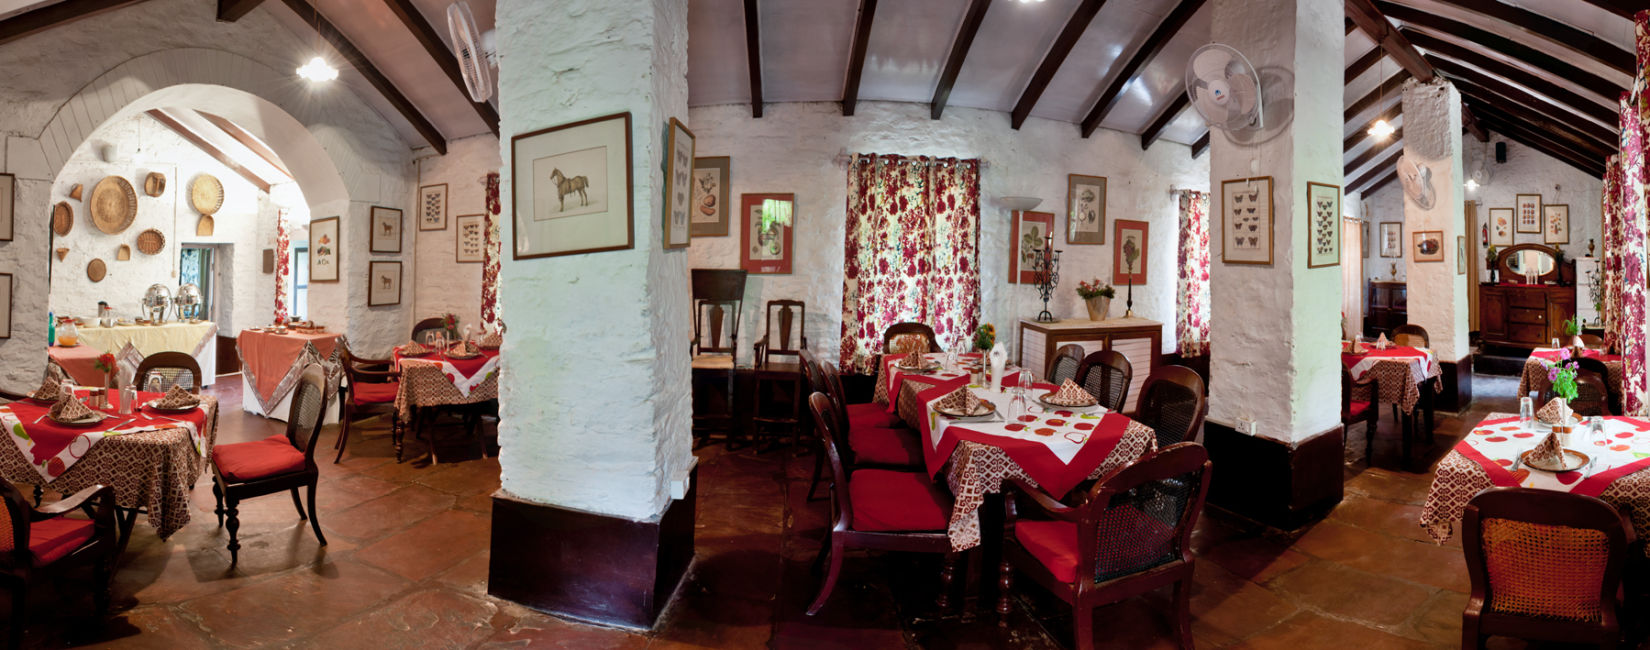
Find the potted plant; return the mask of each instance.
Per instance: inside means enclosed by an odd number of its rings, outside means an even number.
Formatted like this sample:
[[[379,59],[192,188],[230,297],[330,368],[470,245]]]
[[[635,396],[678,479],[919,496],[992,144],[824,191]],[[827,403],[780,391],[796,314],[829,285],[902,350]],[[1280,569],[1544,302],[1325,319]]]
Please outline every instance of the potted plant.
[[[1576,383],[1578,364],[1572,357],[1569,350],[1560,350],[1560,360],[1549,368],[1549,377],[1552,392],[1560,401],[1559,408],[1559,423],[1554,426],[1554,432],[1569,433],[1570,417],[1569,405],[1578,395],[1578,387]]]
[[[995,345],[995,330],[993,325],[989,323],[985,323],[977,329],[974,339],[974,348],[981,351],[988,351]]]
[[[1486,248],[1485,258],[1486,264],[1486,268],[1489,274],[1489,281],[1493,283],[1497,282],[1497,270],[1498,251],[1496,246],[1492,244]]]
[[[1110,300],[1115,297],[1115,290],[1110,284],[1104,283],[1097,279],[1080,282],[1076,290],[1080,297],[1084,299],[1090,319],[1094,321],[1104,320],[1108,317]]]
[[[1569,337],[1569,346],[1577,356],[1581,355],[1585,349],[1585,344],[1580,337],[1581,330],[1578,316],[1573,316],[1563,322],[1563,331],[1565,336]]]

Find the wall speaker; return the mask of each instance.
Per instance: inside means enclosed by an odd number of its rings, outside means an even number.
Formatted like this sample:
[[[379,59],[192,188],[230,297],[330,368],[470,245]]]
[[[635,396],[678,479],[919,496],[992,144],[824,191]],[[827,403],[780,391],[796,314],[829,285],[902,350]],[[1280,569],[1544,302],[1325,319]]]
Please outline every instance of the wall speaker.
[[[265,274],[272,274],[275,270],[275,253],[274,249],[262,249],[262,272]]]
[[[1505,164],[1507,157],[1507,149],[1505,141],[1495,142],[1495,162]]]

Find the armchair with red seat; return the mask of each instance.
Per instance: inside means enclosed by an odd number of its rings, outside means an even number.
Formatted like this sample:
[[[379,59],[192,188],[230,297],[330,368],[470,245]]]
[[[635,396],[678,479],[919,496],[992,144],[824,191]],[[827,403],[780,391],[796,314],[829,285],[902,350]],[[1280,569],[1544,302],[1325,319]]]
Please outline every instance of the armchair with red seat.
[[[325,372],[320,365],[312,363],[305,367],[293,394],[285,433],[273,435],[258,441],[220,445],[213,449],[212,466],[214,476],[213,493],[216,500],[215,513],[221,526],[226,523],[230,536],[228,547],[232,557],[231,568],[238,563],[239,531],[238,505],[242,500],[285,491],[290,493],[301,519],[308,519],[320,546],[327,544],[318,522],[315,499],[319,472],[313,458],[315,446],[323,426],[328,403]],[[300,487],[307,488],[309,503],[307,517],[299,492]]]
[[[392,360],[363,358],[354,354],[345,341],[340,340],[341,360],[347,381],[339,389],[340,412],[338,437],[335,444],[337,451],[334,463],[341,461],[353,422],[363,416],[387,414],[391,417],[391,432],[398,463],[401,459],[403,427],[394,403],[400,387],[400,374],[394,369]]]
[[[1354,382],[1349,370],[1343,364],[1341,376],[1342,389],[1341,418],[1343,425],[1348,427],[1359,422],[1366,423],[1366,462],[1373,463],[1373,441],[1379,426],[1379,388],[1376,380],[1371,374],[1366,382]],[[1366,399],[1354,399],[1355,396]]]
[[[843,404],[843,386],[835,368],[822,363],[810,352],[804,351],[802,358],[813,391],[825,393],[833,409],[837,423],[846,423],[848,447],[843,460],[850,471],[859,466],[911,469],[924,464],[920,439],[915,432],[908,428],[879,404]],[[822,450],[817,456],[808,496],[810,500],[814,499],[814,490],[821,481],[825,455]]]
[[[7,581],[13,608],[7,647],[20,648],[26,621],[27,589],[38,575],[58,576],[71,569],[89,565],[93,572],[93,599],[97,614],[101,616],[108,608],[110,582],[119,548],[115,515],[115,495],[112,487],[94,485],[52,504],[36,509],[30,507],[23,493],[9,482],[0,481],[0,495],[5,501],[5,515],[11,525],[0,524],[0,577]],[[86,519],[68,517],[73,512],[84,512]]]

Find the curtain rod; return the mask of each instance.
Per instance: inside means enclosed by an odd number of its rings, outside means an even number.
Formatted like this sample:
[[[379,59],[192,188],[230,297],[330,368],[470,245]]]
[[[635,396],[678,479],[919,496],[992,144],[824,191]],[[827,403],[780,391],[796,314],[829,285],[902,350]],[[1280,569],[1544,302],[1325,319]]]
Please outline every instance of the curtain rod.
[[[846,168],[850,165],[856,156],[863,155],[900,155],[904,156],[904,154],[863,154],[851,153],[842,148],[833,160],[834,164],[839,167]],[[988,169],[990,165],[984,156],[975,158],[981,170]],[[940,158],[940,156],[927,156],[933,158]],[[911,158],[916,156],[906,156],[904,157]]]

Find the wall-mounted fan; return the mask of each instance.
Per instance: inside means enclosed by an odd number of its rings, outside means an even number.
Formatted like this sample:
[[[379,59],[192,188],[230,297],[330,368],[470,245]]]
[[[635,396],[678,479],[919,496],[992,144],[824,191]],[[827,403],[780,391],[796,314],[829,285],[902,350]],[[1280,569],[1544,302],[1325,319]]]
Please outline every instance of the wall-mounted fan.
[[[1435,199],[1435,194],[1431,179],[1431,170],[1426,164],[1412,161],[1408,155],[1402,155],[1397,162],[1398,175],[1407,196],[1422,209],[1432,209]]]
[[[497,65],[493,30],[481,32],[466,1],[452,3],[447,9],[448,25],[453,47],[469,96],[476,102],[486,102],[493,94],[493,67]]]
[[[1185,85],[1191,105],[1206,119],[1210,127],[1230,131],[1253,129],[1263,126],[1262,103],[1259,75],[1244,55],[1232,47],[1223,44],[1211,43],[1201,47],[1193,53],[1188,62],[1185,74]]]

